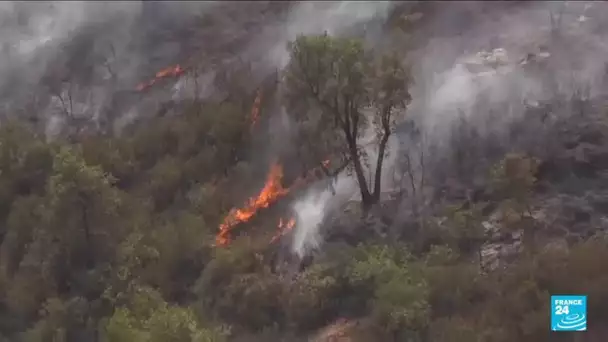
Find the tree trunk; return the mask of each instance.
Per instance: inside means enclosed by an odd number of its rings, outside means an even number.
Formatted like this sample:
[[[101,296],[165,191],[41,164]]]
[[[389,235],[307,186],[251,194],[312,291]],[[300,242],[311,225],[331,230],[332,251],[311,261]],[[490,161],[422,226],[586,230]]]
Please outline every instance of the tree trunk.
[[[370,192],[366,181],[362,165],[358,153],[356,146],[350,146],[350,152],[353,163],[355,173],[359,187],[361,196],[362,210],[364,215],[366,215],[374,204],[377,202]]]
[[[377,161],[376,165],[375,174],[373,196],[375,202],[378,202],[380,199],[382,174],[384,158],[387,144],[389,138],[389,134],[385,133],[382,138],[379,145]]]

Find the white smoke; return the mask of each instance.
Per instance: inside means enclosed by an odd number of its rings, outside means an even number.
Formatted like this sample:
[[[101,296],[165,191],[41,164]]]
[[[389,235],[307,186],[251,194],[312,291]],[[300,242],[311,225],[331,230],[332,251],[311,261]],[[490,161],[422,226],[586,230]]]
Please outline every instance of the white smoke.
[[[583,98],[605,95],[605,75],[608,58],[607,31],[604,18],[608,11],[608,7],[605,3],[559,2],[536,2],[507,6],[476,3],[446,5],[430,18],[423,18],[427,26],[421,33],[423,44],[408,52],[415,82],[411,90],[413,100],[405,114],[416,121],[431,145],[448,147],[447,133],[456,119],[463,115],[480,128],[494,132],[505,129],[509,123],[522,118],[528,105],[550,100],[557,95],[564,99],[583,92]],[[314,223],[297,226],[294,250],[302,250],[308,235],[312,246],[319,242]],[[323,211],[312,195],[303,200],[311,203],[300,205],[300,215],[318,217]],[[397,144],[393,139],[385,170],[388,174],[395,158]],[[374,143],[366,150],[372,161],[376,159]],[[383,175],[383,189],[391,188],[389,177]],[[280,61],[285,61],[284,50],[273,51]],[[529,54],[533,54],[539,63],[525,62]],[[343,200],[322,198],[330,205]],[[327,29],[327,25],[321,25],[311,33]],[[379,6],[376,13],[384,13]],[[352,182],[353,191],[358,186]],[[368,172],[368,180],[373,173]]]
[[[323,181],[319,184],[313,185],[305,195],[294,203],[293,208],[297,218],[292,241],[292,251],[300,258],[319,248],[323,241],[321,231],[328,214],[337,212],[347,202],[361,200],[357,182],[352,176],[343,172],[336,177],[333,186],[333,191],[327,187],[327,183]],[[373,127],[368,127],[362,136],[360,141],[368,158],[372,163],[363,165],[367,180],[372,180],[374,176],[375,161],[378,155],[377,146],[375,142],[376,137]],[[394,134],[388,142],[389,153],[385,156],[384,166],[382,174],[382,189],[389,192],[394,185],[390,176],[393,171],[393,167],[398,157],[397,151],[399,142]],[[370,190],[374,189],[370,183]]]
[[[264,54],[264,58],[274,66],[281,69],[288,63],[289,55],[287,48],[287,43],[294,40],[299,35],[321,34],[325,32],[332,34],[340,34],[358,24],[364,23],[377,18],[385,18],[394,4],[388,1],[378,1],[372,2],[358,1],[312,2],[300,2],[293,8],[284,24],[280,26],[267,27],[267,29],[252,45]]]
[[[22,114],[34,115],[50,126],[45,128],[51,137],[61,128],[56,118],[57,112],[65,112],[62,104],[56,101],[59,94],[74,107],[73,117],[78,117],[84,123],[95,125],[101,118],[101,114],[119,117],[126,113],[145,112],[136,107],[143,102],[133,90],[139,82],[146,81],[159,69],[179,63],[185,48],[176,43],[176,39],[170,36],[181,27],[188,26],[198,29],[192,22],[216,4],[212,2],[197,3],[193,2],[131,2],[115,3],[75,1],[71,2],[2,2],[0,10],[0,114],[14,116]],[[172,97],[155,94],[156,102],[165,101]],[[62,120],[67,126],[74,123],[69,120]],[[158,37],[160,32],[167,35]]]
[[[346,33],[357,25],[379,18],[386,18],[394,3],[387,1],[366,2],[352,1],[343,1],[339,2],[300,2],[292,9],[283,25],[267,27],[265,31],[253,42],[248,50],[248,54],[261,54],[263,61],[276,69],[281,69],[289,62],[289,52],[287,48],[287,43],[294,40],[300,34],[306,35],[327,33],[337,35]],[[321,190],[313,186],[309,192],[295,203],[293,208],[297,217],[292,243],[292,251],[300,257],[319,247],[322,242],[320,231],[324,219],[330,211],[356,195],[356,183],[351,177],[344,175],[339,175],[334,186],[335,194],[325,187]],[[373,140],[374,133],[370,128],[361,140]],[[375,149],[370,147],[366,149],[371,158],[375,158]],[[390,144],[394,145],[395,141],[391,140]]]
[[[191,19],[217,5],[218,22],[213,29],[201,28],[194,40],[202,44],[185,53],[194,59],[212,48],[207,45],[227,42],[230,47],[222,48],[234,59],[236,55],[259,62],[265,66],[263,73],[282,68],[290,58],[286,44],[300,34],[318,34],[326,31],[332,34],[348,33],[355,26],[387,17],[395,2],[343,2],[296,2],[283,19],[260,12],[247,12],[249,8],[242,4],[235,6],[238,16],[223,15],[220,4],[187,2],[127,2],[123,3],[69,2],[38,3],[0,2],[0,94],[3,100],[0,106],[4,112],[15,112],[24,105],[12,102],[35,103],[31,112],[51,112],[47,133],[52,134],[58,130],[60,120],[53,116],[58,104],[56,100],[32,99],[32,93],[39,91],[41,79],[49,70],[65,45],[78,37],[84,42],[94,40],[92,50],[109,50],[98,55],[108,58],[102,61],[90,61],[103,83],[84,86],[83,94],[74,99],[76,111],[89,113],[93,117],[113,99],[115,91],[126,92],[155,71],[154,61],[159,64],[181,62],[177,44],[170,39],[157,41],[150,47],[141,47],[141,31],[164,26],[159,22],[170,21],[188,23]],[[459,110],[470,118],[484,120],[491,109],[500,108],[504,122],[523,114],[523,100],[540,101],[548,97],[546,86],[538,75],[531,75],[518,64],[529,52],[538,53],[539,45],[551,46],[551,14],[561,16],[560,28],[566,48],[551,53],[550,70],[558,91],[568,94],[589,86],[589,97],[602,94],[601,82],[608,56],[607,32],[604,18],[608,13],[608,5],[598,2],[547,2],[518,4],[492,11],[479,10],[481,2],[455,3],[442,3],[431,18],[421,18],[428,26],[422,33],[424,44],[414,51],[409,51],[415,83],[411,90],[413,101],[407,112],[408,117],[416,118],[429,131],[450,127]],[[303,252],[319,243],[318,222],[327,214],[327,208],[348,200],[349,196],[327,196],[324,191],[316,191],[302,199],[296,209],[299,221],[294,240],[294,250]],[[483,50],[492,51],[499,47],[505,50],[509,66],[479,73],[466,68],[467,59]],[[149,100],[136,98],[132,107],[128,104],[118,109],[117,126],[138,116],[140,112],[155,112]],[[192,95],[193,82],[181,80],[165,98],[179,100]],[[383,178],[385,188],[390,188],[388,173],[397,155],[398,140],[392,138]],[[356,193],[356,183],[346,176],[340,177],[345,193]],[[91,37],[80,32],[96,23],[103,23]],[[197,91],[207,93],[206,80],[208,75],[201,75]],[[248,30],[242,22],[254,18],[255,30]],[[369,145],[367,151],[372,161],[376,158],[374,144]],[[83,52],[73,52],[71,58],[78,61]],[[395,42],[395,47],[409,48],[410,44]],[[441,37],[435,34],[437,30],[453,34]],[[374,135],[372,130],[361,140],[369,140]],[[440,132],[431,137],[439,140],[445,138]],[[109,69],[117,80],[110,84]],[[147,98],[164,98],[156,93]],[[156,7],[156,11],[146,12],[146,8]],[[148,19],[150,26],[140,24]],[[494,127],[503,122],[493,122]]]
[[[333,185],[333,189],[329,189],[326,180],[312,186],[306,194],[294,203],[293,210],[296,214],[296,222],[291,247],[293,252],[300,258],[319,248],[323,241],[321,231],[328,214],[337,212],[346,202],[361,200],[357,182],[352,176],[343,172],[336,177]],[[368,180],[372,180],[374,176],[375,161],[378,154],[375,133],[373,127],[368,127],[360,139],[368,159],[372,162],[368,165],[364,163],[364,171]],[[382,184],[384,191],[389,191],[394,185],[390,176],[397,157],[398,139],[393,135],[388,144],[389,153],[386,155],[382,175]]]
[[[418,51],[412,51],[414,78],[417,84],[413,89],[411,110],[429,130],[449,127],[459,112],[467,116],[478,115],[475,119],[483,120],[492,109],[504,110],[505,106],[511,108],[503,114],[505,121],[518,118],[524,110],[523,101],[531,103],[547,100],[555,91],[565,97],[587,88],[591,97],[600,95],[603,90],[602,84],[608,53],[605,37],[608,33],[603,25],[603,16],[608,10],[608,6],[602,3],[566,2],[532,2],[505,8],[480,11],[481,3],[469,3],[469,12],[450,15],[452,8],[447,4],[444,14],[431,21],[430,26],[443,26],[451,24],[444,30],[458,32],[465,22],[468,28],[464,33],[442,37],[431,37]],[[531,71],[528,64],[522,63],[528,54],[544,57],[545,71]],[[496,52],[500,52],[500,63],[492,59],[498,57]],[[435,139],[440,139],[444,131],[440,130]],[[544,52],[543,49],[550,49],[551,53]],[[555,31],[560,34],[556,39]]]
[[[326,186],[320,190],[314,186],[300,199],[294,203],[293,209],[296,214],[296,221],[291,248],[293,253],[301,258],[307,255],[312,251],[320,247],[322,240],[321,229],[327,214],[353,196],[353,191],[356,185],[353,179],[342,175],[336,181],[334,188],[335,192],[330,191]]]
[[[320,193],[311,193],[296,202],[293,208],[296,214],[296,220],[297,224],[293,238],[292,250],[301,258],[305,256],[310,250],[318,248],[321,241],[319,230],[324,218],[326,207],[331,198],[331,194],[329,190],[325,190]]]

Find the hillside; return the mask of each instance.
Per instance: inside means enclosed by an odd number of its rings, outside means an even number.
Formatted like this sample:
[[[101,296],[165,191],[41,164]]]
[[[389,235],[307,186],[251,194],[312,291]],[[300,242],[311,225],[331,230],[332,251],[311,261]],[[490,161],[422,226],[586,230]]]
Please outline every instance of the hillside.
[[[6,3],[0,4],[0,101],[0,342],[249,342],[410,341],[414,342],[605,341],[608,336],[608,265],[608,119],[606,5],[600,3],[350,2],[210,2],[72,3]],[[587,294],[587,332],[551,332],[551,294]]]

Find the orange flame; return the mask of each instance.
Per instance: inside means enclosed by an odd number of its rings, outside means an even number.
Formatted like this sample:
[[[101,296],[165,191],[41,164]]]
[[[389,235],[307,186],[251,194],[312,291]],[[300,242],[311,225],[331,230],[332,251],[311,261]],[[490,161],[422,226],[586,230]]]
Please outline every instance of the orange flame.
[[[228,244],[230,240],[228,235],[233,227],[240,223],[248,221],[254,216],[259,209],[266,208],[275,201],[289,192],[289,189],[283,187],[281,183],[283,172],[281,165],[276,164],[272,166],[267,178],[265,185],[259,194],[249,200],[244,208],[238,209],[232,209],[220,225],[220,231],[216,238],[216,245],[224,246]]]
[[[252,107],[251,118],[251,123],[253,127],[257,122],[259,118],[260,106],[262,98],[262,93],[261,89],[258,91]]]
[[[290,219],[285,221],[281,218],[279,221],[278,227],[279,231],[274,235],[270,242],[271,243],[273,243],[286,234],[294,228],[296,224],[296,220],[294,218],[290,218]]]
[[[172,76],[178,76],[184,72],[184,70],[179,64],[174,66],[173,66],[163,69],[156,73],[155,77],[158,78],[162,78]]]
[[[282,185],[283,171],[281,164],[273,164],[270,170],[263,188],[257,196],[249,199],[244,208],[233,208],[224,219],[219,228],[219,232],[216,238],[216,246],[225,246],[229,244],[230,240],[230,231],[238,224],[249,221],[260,209],[269,207],[273,203],[291,191],[311,182],[311,175],[318,171],[319,167],[310,170],[305,177],[301,177],[295,180],[291,187],[285,189]],[[292,218],[287,221],[280,220],[279,225],[279,232],[272,238],[271,243],[273,243],[292,229],[295,225],[295,219]],[[328,159],[321,163],[326,167],[330,164]]]
[[[165,78],[171,77],[175,77],[179,76],[185,72],[185,69],[178,65],[168,67],[163,69],[159,71],[155,74],[155,78],[147,82],[141,83],[136,86],[136,91],[142,91],[150,87],[159,81]]]

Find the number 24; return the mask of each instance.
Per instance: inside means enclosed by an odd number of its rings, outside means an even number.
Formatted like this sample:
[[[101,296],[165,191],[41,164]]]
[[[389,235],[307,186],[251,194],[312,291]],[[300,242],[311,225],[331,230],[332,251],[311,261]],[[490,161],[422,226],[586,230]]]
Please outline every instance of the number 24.
[[[557,305],[555,309],[555,314],[559,315],[564,314],[569,314],[569,306],[567,305],[563,306],[559,305]]]

